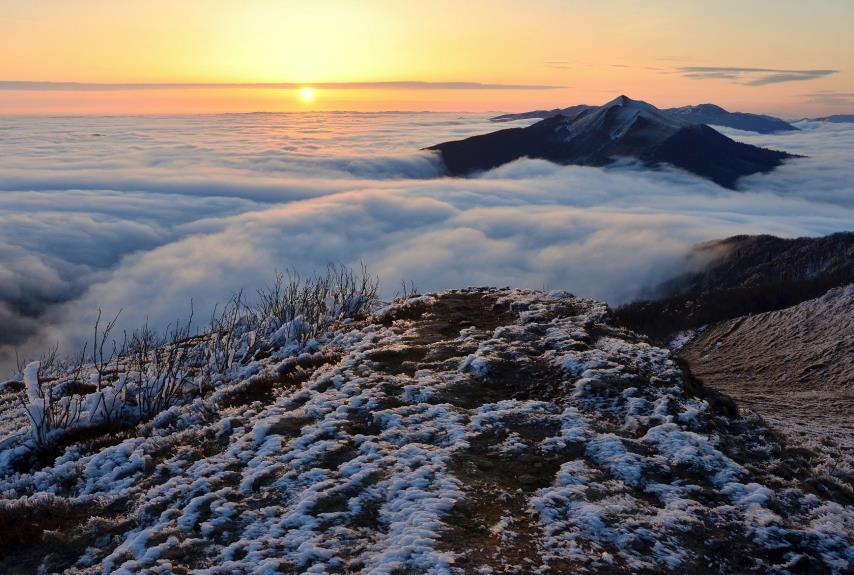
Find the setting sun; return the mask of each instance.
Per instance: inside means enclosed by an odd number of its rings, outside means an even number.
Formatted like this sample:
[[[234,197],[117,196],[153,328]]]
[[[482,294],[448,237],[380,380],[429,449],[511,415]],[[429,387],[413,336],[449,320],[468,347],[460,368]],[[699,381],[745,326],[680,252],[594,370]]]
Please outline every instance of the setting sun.
[[[299,89],[298,95],[300,100],[305,103],[312,103],[315,99],[315,89],[311,87],[306,86]]]

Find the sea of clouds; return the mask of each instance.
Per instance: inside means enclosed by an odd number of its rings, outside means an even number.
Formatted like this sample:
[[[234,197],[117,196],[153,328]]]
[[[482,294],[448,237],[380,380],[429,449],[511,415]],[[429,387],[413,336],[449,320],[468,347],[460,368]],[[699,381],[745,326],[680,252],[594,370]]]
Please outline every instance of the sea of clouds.
[[[650,171],[626,161],[608,169],[556,166],[543,161],[521,160],[471,179],[445,178],[438,158],[421,147],[499,128],[482,115],[417,113],[254,114],[177,117],[122,117],[0,118],[0,360],[0,375],[11,371],[15,354],[34,357],[54,342],[71,351],[88,335],[99,307],[109,316],[121,309],[120,328],[131,329],[145,322],[161,326],[188,313],[191,298],[199,318],[242,287],[250,292],[271,280],[276,270],[294,269],[306,275],[331,263],[357,264],[363,260],[382,280],[385,297],[391,296],[402,278],[424,290],[480,285],[561,288],[619,305],[683,269],[685,252],[697,242],[738,234],[769,233],[782,236],[820,235],[854,228],[854,125],[800,122],[800,132],[771,136],[722,129],[738,140],[804,155],[770,174],[744,178],[735,192],[676,169]]]

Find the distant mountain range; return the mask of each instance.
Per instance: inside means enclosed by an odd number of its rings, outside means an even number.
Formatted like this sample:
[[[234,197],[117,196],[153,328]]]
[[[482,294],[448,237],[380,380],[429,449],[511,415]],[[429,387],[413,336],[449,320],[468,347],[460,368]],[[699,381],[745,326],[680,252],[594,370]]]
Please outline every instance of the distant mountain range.
[[[606,166],[619,157],[632,157],[651,167],[670,164],[709,179],[724,187],[733,188],[739,177],[759,172],[768,172],[794,156],[781,151],[770,150],[734,141],[706,125],[692,122],[658,109],[650,104],[621,96],[600,107],[579,106],[568,110],[566,114],[554,115],[525,128],[511,128],[458,141],[445,142],[428,148],[439,152],[448,172],[456,177],[491,169],[523,157],[543,159],[566,165]]]
[[[854,123],[854,114],[842,114],[838,115],[832,115],[823,117],[809,118],[805,120],[809,121],[817,121],[835,123]]]
[[[737,112],[730,112],[719,106],[709,103],[696,105],[665,109],[659,110],[662,114],[670,116],[678,120],[696,124],[702,124],[723,126],[746,131],[751,131],[765,134],[792,131],[798,131],[798,128],[781,119],[772,116]],[[595,108],[595,106],[583,105],[575,105],[567,108],[548,110],[539,110],[514,114],[507,114],[491,118],[494,122],[503,122],[524,119],[547,118],[559,115],[572,116],[580,111]]]

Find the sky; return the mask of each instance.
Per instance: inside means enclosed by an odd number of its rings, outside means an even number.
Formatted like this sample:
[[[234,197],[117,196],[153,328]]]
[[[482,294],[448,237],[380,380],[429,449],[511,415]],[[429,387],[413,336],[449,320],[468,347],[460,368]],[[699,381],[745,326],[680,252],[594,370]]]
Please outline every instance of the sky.
[[[708,2],[679,0],[594,2],[586,0],[453,0],[408,1],[392,0],[201,0],[126,2],[103,0],[0,0],[0,114],[152,114],[332,110],[516,111],[581,103],[600,104],[621,93],[665,107],[711,101],[735,110],[773,113],[792,118],[854,111],[854,43],[849,39],[854,5],[850,0],[719,0]]]

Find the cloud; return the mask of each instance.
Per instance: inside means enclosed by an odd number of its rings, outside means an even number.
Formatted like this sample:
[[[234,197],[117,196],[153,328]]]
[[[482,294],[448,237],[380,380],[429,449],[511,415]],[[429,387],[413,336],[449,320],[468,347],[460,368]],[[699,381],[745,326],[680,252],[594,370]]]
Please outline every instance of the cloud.
[[[79,82],[23,81],[4,80],[0,82],[0,90],[7,91],[128,91],[151,90],[187,90],[252,89],[289,90],[301,88],[308,84],[317,89],[332,90],[511,90],[547,90],[564,88],[556,85],[502,83],[487,83],[468,81],[446,82],[411,81],[340,82],[298,83],[289,82],[273,83],[153,83],[113,83]]]
[[[677,72],[686,78],[699,79],[727,79],[744,85],[757,86],[788,82],[813,80],[838,73],[838,70],[824,69],[814,69],[794,70],[767,68],[729,67],[688,66],[677,68]]]
[[[769,174],[745,178],[738,193],[672,168],[653,172],[627,161],[607,170],[522,159],[473,179],[443,178],[435,155],[414,151],[428,144],[492,129],[486,115],[416,114],[249,114],[230,116],[159,118],[86,118],[4,119],[0,125],[0,194],[0,319],[4,326],[0,363],[5,371],[13,361],[15,347],[32,356],[57,341],[70,350],[88,335],[98,306],[110,315],[123,308],[121,329],[131,329],[147,319],[159,326],[187,313],[191,297],[199,318],[237,289],[261,286],[278,270],[291,267],[308,274],[330,262],[367,263],[382,279],[389,297],[400,279],[411,279],[423,290],[486,284],[560,288],[621,303],[679,270],[684,252],[696,242],[742,233],[772,233],[785,236],[818,235],[849,228],[854,220],[854,126],[801,122],[802,132],[772,136],[727,132],[739,139],[807,155]]]
[[[831,90],[822,90],[810,93],[804,95],[808,102],[834,106],[854,106],[854,92],[842,92]]]
[[[551,68],[554,70],[569,70],[571,67],[568,61],[564,60],[548,60],[543,62],[547,68]]]

